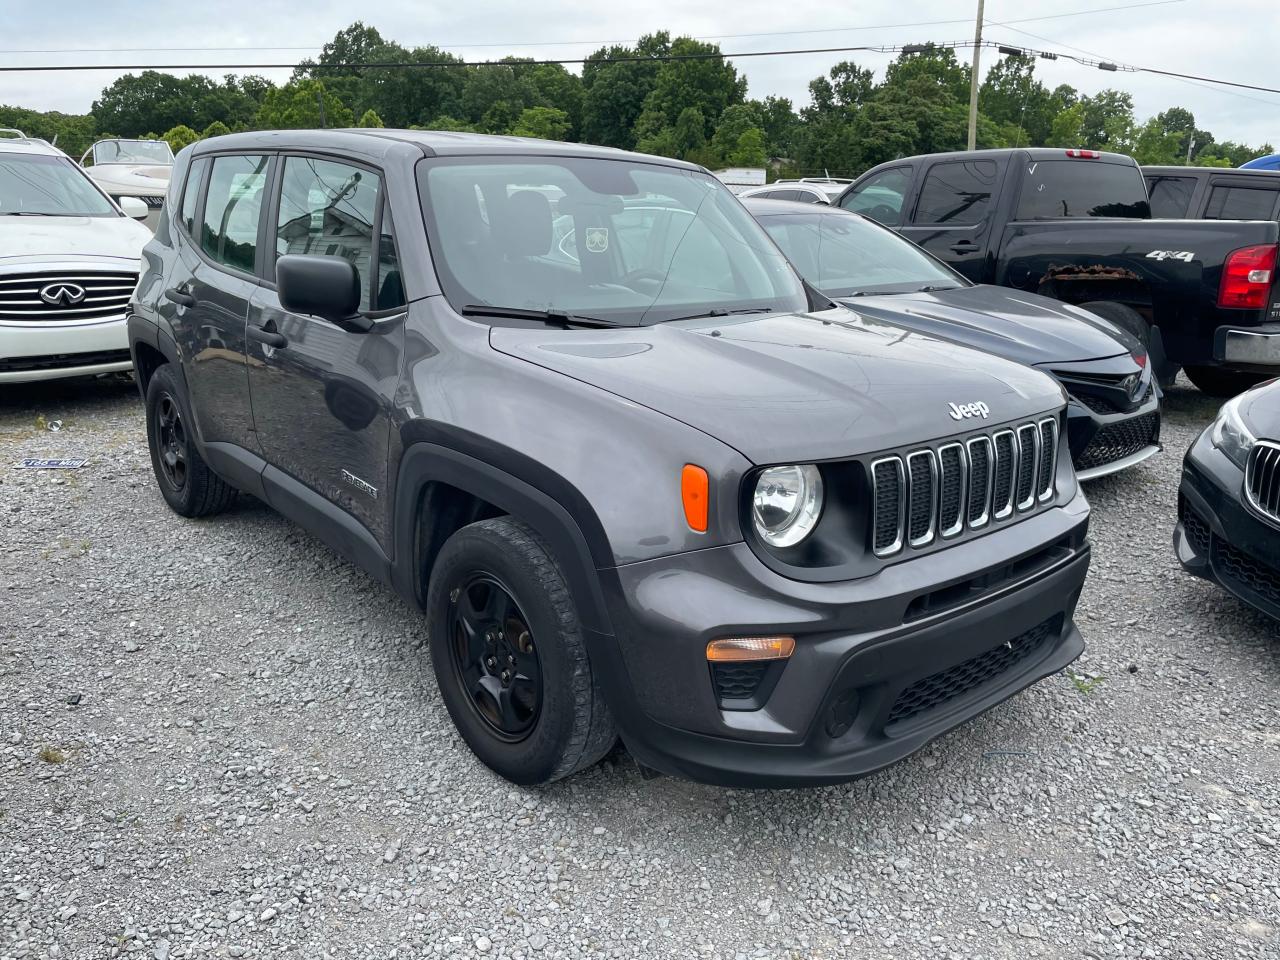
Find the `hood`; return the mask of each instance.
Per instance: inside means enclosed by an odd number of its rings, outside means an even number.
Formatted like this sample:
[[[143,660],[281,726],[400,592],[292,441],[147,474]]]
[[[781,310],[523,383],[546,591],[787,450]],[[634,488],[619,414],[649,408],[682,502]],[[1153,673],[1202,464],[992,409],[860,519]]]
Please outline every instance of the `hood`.
[[[731,446],[756,464],[799,462],[847,457],[949,436],[1058,409],[1065,402],[1061,388],[1048,376],[1023,366],[919,335],[840,308],[819,313],[755,315],[665,323],[649,327],[606,330],[558,330],[493,327],[490,344],[497,350],[606,390],[686,423]],[[981,403],[989,407],[989,419],[952,419],[949,407]]]
[[[994,286],[980,285],[926,293],[862,296],[841,301],[857,311],[937,338],[949,340],[1022,363],[1037,364],[1095,360],[1144,350],[1132,336],[1092,313],[1042,296]]]
[[[1240,414],[1258,438],[1280,442],[1280,379],[1273,379],[1245,393],[1240,403]]]
[[[151,237],[151,232],[142,224],[122,216],[102,217],[44,217],[0,216],[0,266],[34,258],[55,258],[65,256],[86,256],[140,259],[142,250]]]
[[[162,196],[166,194],[170,179],[172,167],[164,165],[105,164],[88,168],[84,171],[107,192],[113,194]]]

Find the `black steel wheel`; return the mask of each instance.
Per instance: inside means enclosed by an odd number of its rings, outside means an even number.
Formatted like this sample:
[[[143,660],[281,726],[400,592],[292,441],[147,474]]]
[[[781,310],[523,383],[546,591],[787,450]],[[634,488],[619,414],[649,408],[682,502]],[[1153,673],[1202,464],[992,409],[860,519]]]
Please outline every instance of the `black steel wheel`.
[[[599,761],[617,741],[617,731],[589,657],[571,591],[548,545],[528,526],[510,515],[475,522],[456,531],[443,545],[432,566],[426,601],[428,643],[442,700],[463,739],[480,760],[504,778],[519,784],[542,784],[562,778]]]
[[[146,387],[147,433],[153,468],[161,495],[175,512],[186,517],[202,517],[223,511],[234,501],[237,491],[208,467],[201,456],[195,441],[192,421],[181,376],[171,364],[164,364],[155,370]]]
[[[450,592],[452,662],[460,684],[477,713],[499,737],[509,742],[515,742],[526,737],[538,718],[542,700],[541,667],[531,628],[510,591],[494,577],[484,573],[475,573]]]

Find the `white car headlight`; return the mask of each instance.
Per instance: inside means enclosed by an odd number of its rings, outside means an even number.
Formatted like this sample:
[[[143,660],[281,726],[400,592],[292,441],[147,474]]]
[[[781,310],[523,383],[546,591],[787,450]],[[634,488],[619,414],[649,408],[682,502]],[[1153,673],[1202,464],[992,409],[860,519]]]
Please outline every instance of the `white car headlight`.
[[[812,464],[773,467],[763,470],[758,479],[752,501],[752,514],[756,533],[770,546],[786,548],[798,544],[810,535],[818,522],[823,507],[823,485],[819,470]]]
[[[1243,470],[1246,465],[1249,453],[1257,439],[1244,421],[1240,413],[1240,404],[1247,394],[1241,394],[1223,405],[1211,429],[1210,439],[1214,447],[1218,449],[1233,463]]]

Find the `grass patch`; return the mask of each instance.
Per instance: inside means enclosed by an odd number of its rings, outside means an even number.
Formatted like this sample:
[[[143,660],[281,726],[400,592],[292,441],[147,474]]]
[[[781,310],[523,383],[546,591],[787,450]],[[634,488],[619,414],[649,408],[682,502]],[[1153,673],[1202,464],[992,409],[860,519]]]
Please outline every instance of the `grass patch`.
[[[44,745],[40,748],[37,755],[43,762],[54,764],[60,764],[65,762],[67,758],[66,752],[55,746]]]
[[[1067,675],[1078,692],[1086,696],[1091,695],[1106,679],[1102,676],[1090,678],[1079,675],[1069,670]]]

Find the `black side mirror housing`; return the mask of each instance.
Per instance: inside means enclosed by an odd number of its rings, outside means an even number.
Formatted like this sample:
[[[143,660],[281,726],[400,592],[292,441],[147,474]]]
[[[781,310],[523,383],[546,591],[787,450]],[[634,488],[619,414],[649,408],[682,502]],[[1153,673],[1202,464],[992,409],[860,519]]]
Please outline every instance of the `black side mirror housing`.
[[[373,321],[358,312],[361,294],[358,275],[351,263],[341,257],[289,254],[278,257],[275,267],[277,294],[282,307],[289,312],[320,317],[350,332],[363,333],[373,328]]]

